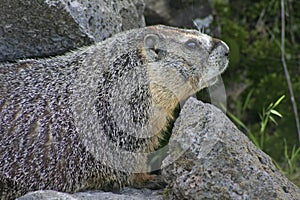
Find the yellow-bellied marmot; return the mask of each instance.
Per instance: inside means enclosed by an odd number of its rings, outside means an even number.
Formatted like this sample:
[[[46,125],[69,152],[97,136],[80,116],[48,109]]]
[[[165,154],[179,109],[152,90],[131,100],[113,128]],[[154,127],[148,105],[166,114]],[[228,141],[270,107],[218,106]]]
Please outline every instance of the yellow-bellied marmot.
[[[62,56],[40,60],[25,60],[14,63],[0,65],[0,193],[4,199],[21,195],[29,191],[41,189],[48,189],[71,192],[87,189],[105,189],[114,185],[121,186],[135,179],[135,173],[145,172],[145,161],[147,153],[152,151],[157,145],[162,132],[172,117],[173,111],[179,102],[213,82],[215,77],[224,71],[227,66],[229,49],[225,43],[197,31],[180,29],[163,26],[153,26],[144,28],[132,30],[118,34],[102,42]]]

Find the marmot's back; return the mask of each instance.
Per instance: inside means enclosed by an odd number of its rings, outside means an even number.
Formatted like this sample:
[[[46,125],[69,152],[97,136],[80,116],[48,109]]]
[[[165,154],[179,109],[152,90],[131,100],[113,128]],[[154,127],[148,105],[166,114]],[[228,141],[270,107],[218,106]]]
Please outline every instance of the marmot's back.
[[[0,120],[1,118],[0,127],[1,132],[0,139],[1,143],[0,154],[0,169],[1,181],[7,182],[7,187],[11,187],[14,183],[18,184],[20,194],[29,190],[46,189],[52,189],[62,191],[75,191],[81,188],[89,187],[86,182],[92,181],[91,177],[102,180],[107,174],[114,174],[105,166],[99,164],[81,143],[76,130],[70,103],[70,96],[76,75],[76,68],[54,65],[50,62],[29,60],[15,65],[1,66],[0,71],[1,82],[0,87]],[[98,181],[95,186],[105,187],[102,181]],[[111,177],[112,180],[117,181],[120,177]],[[6,193],[2,190],[11,189],[12,188],[1,188],[1,192]],[[13,195],[17,195],[15,191],[11,190]]]
[[[197,91],[214,82],[214,78],[225,70],[227,65],[228,47],[222,42],[195,31],[185,30],[161,26],[154,26],[129,31],[117,35],[100,43],[67,55],[46,60],[28,60],[13,64],[0,65],[0,160],[0,181],[1,185],[0,194],[9,197],[8,193],[19,195],[31,190],[44,189],[51,189],[70,192],[91,188],[110,188],[127,184],[129,175],[136,172],[145,172],[146,153],[157,147],[162,131],[166,128],[174,110],[178,103]],[[17,192],[8,188],[13,184],[17,184],[16,188]]]

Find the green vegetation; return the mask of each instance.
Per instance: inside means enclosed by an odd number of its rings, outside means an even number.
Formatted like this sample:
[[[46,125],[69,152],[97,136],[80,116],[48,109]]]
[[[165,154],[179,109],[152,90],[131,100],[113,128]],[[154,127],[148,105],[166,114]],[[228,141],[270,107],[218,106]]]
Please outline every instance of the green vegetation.
[[[280,170],[284,172],[290,179],[300,186],[300,147],[296,127],[294,114],[286,79],[281,61],[281,10],[280,1],[276,0],[265,1],[263,0],[245,1],[239,0],[213,0],[213,5],[216,22],[215,26],[219,26],[221,31],[221,38],[228,43],[231,50],[230,61],[230,66],[223,76],[223,79],[228,90],[228,115],[249,137],[255,144],[273,158],[274,162]],[[300,42],[300,34],[298,33],[300,29],[300,12],[300,1],[294,0],[285,1],[286,23],[285,56],[292,83],[296,101],[298,104],[298,113],[300,113]]]
[[[265,134],[268,127],[269,122],[271,122],[278,126],[277,120],[273,117],[276,116],[282,118],[282,114],[278,112],[275,108],[281,103],[285,96],[281,96],[275,103],[270,103],[267,108],[263,108],[261,114],[259,114],[260,118],[260,127],[259,131],[250,129],[236,116],[232,113],[228,111],[227,114],[235,124],[245,131],[249,137],[253,142],[256,146],[265,151],[265,144],[272,136]],[[280,165],[276,160],[273,160],[278,169],[282,171],[287,177],[298,185],[300,185],[300,169],[299,165],[300,157],[300,148],[295,145],[290,149],[287,144],[286,139],[283,140],[282,146],[284,150],[281,155],[279,155],[283,157],[283,161]],[[243,110],[244,112],[247,107],[250,97],[252,93],[249,93],[243,106],[242,112]]]

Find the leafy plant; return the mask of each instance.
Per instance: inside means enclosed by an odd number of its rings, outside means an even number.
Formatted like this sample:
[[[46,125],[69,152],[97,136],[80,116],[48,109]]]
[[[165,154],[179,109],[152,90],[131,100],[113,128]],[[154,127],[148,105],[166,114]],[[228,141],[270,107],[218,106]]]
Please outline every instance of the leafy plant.
[[[283,94],[275,103],[270,103],[268,107],[267,108],[263,108],[262,113],[259,115],[261,120],[260,125],[260,135],[259,142],[260,140],[259,146],[263,151],[264,147],[264,146],[266,134],[266,130],[267,126],[270,121],[277,125],[279,125],[273,116],[277,116],[281,118],[282,116],[283,115],[276,110],[275,109],[282,101],[285,97]]]
[[[276,110],[276,108],[282,101],[285,97],[283,94],[275,103],[270,103],[268,107],[262,109],[262,113],[260,114],[259,115],[261,120],[260,123],[260,130],[259,134],[254,134],[254,132],[250,129],[236,116],[232,113],[228,111],[227,110],[227,114],[231,119],[234,122],[240,127],[245,130],[247,134],[254,144],[258,147],[263,150],[264,148],[265,141],[266,135],[266,128],[270,121],[277,125],[277,121],[275,120],[274,116],[282,117],[282,114]],[[248,105],[252,94],[252,89],[248,94],[244,103],[242,107],[242,111],[245,111]]]
[[[288,145],[285,139],[284,141],[284,155],[285,161],[283,167],[281,170],[287,177],[298,185],[300,185],[300,169],[298,163],[299,165],[300,159],[300,147],[297,148],[294,144],[289,154],[289,150]]]

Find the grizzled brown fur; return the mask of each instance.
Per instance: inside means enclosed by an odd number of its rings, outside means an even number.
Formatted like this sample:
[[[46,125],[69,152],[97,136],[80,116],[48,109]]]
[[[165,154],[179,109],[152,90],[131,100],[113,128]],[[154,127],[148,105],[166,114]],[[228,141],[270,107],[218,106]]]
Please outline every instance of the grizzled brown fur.
[[[179,29],[163,26],[153,26],[120,33],[105,41],[62,56],[40,60],[25,60],[14,63],[0,65],[0,192],[1,198],[14,198],[32,190],[45,189],[72,192],[88,189],[109,189],[126,185],[137,180],[143,180],[143,176],[134,176],[146,172],[146,154],[156,148],[162,132],[167,126],[177,104],[201,89],[213,83],[215,77],[224,71],[228,63],[228,47],[222,42],[197,31]]]

